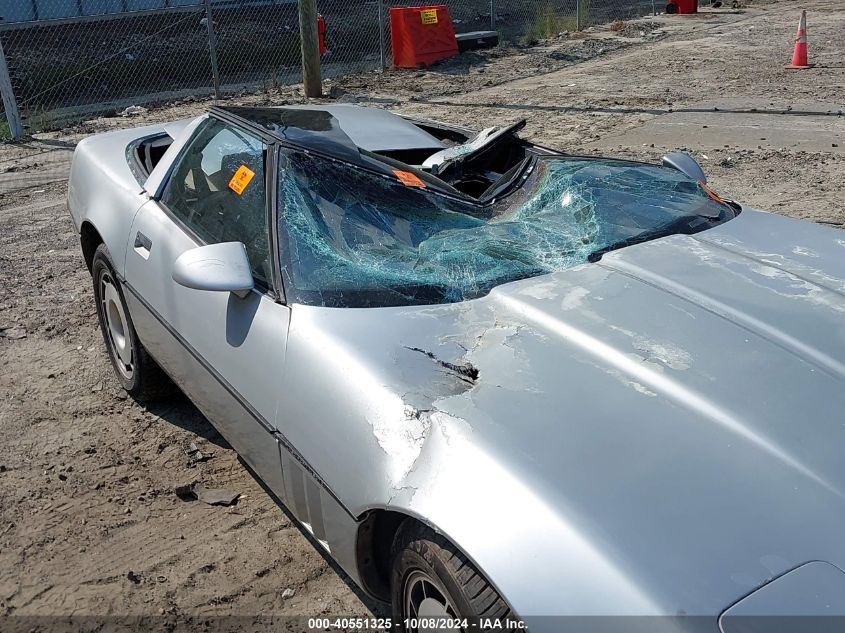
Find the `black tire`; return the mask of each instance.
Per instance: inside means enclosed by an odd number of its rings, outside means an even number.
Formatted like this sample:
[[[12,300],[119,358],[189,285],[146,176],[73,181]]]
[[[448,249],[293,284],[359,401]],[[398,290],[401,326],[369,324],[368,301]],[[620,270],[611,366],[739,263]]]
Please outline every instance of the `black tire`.
[[[444,537],[416,521],[406,520],[398,530],[393,542],[391,574],[391,602],[395,630],[407,633],[416,633],[417,628],[405,626],[407,620],[419,616],[408,605],[419,598],[408,594],[419,593],[421,580],[427,580],[440,593],[434,599],[446,598],[448,617],[467,618],[471,623],[469,630],[489,630],[478,624],[489,618],[493,620],[497,619],[504,625],[506,619],[516,620],[507,604],[468,559]]]
[[[126,304],[123,290],[111,264],[105,244],[100,244],[95,252],[92,263],[93,287],[98,319],[108,355],[117,378],[123,388],[136,400],[145,401],[154,400],[171,394],[175,391],[175,386],[143,347],[139,340]]]

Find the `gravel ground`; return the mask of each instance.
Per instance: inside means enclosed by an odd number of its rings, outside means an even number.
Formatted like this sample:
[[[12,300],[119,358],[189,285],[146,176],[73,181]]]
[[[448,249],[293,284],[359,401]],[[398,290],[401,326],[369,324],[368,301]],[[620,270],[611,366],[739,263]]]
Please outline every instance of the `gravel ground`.
[[[215,616],[358,614],[383,613],[383,606],[360,596],[246,470],[229,447],[188,401],[178,397],[146,409],[126,398],[111,375],[96,322],[90,282],[63,200],[67,163],[76,140],[98,130],[190,116],[206,105],[192,101],[160,107],[134,119],[106,118],[0,149],[0,615],[142,615],[191,618],[196,628]],[[845,120],[839,111],[845,103],[844,7],[838,0],[809,0],[801,5],[783,0],[737,10],[706,11],[692,17],[664,16],[627,25],[617,33],[601,28],[575,37],[566,35],[528,47],[475,52],[426,72],[398,71],[361,75],[325,84],[333,100],[373,105],[477,127],[526,117],[528,138],[575,153],[602,154],[656,160],[668,149],[687,148],[702,162],[716,191],[761,208],[838,226],[845,224]],[[237,505],[228,508],[181,501],[173,487],[195,481],[241,492]],[[784,72],[800,8],[808,8],[811,56],[818,66],[805,72]],[[297,87],[244,99],[240,102],[303,102]],[[211,459],[193,464],[184,453],[193,441]]]

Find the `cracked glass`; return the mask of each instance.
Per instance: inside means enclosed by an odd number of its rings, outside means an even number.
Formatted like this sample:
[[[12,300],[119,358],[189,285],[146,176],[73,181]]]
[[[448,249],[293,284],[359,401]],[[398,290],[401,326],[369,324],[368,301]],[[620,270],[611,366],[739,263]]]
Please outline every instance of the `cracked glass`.
[[[539,159],[526,179],[511,194],[485,206],[424,188],[404,186],[399,180],[303,152],[285,152],[280,163],[278,199],[282,271],[289,301],[331,307],[364,307],[448,303],[482,297],[498,284],[559,271],[593,260],[603,252],[662,235],[697,232],[733,217],[732,208],[712,198],[698,183],[674,169],[617,160],[549,157]]]

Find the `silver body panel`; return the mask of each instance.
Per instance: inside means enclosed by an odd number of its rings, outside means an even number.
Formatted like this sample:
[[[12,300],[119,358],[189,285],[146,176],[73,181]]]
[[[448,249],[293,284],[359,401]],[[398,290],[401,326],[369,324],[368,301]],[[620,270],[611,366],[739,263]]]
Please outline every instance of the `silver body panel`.
[[[77,143],[71,166],[68,190],[68,207],[75,226],[78,232],[85,220],[95,226],[109,248],[117,272],[121,275],[127,239],[134,214],[146,199],[143,188],[138,182],[126,158],[126,147],[138,138],[163,132],[162,126],[148,126],[148,127],[117,131],[86,138]]]
[[[284,501],[293,514],[328,548],[329,539],[354,551],[354,541],[346,543],[349,531],[354,534],[355,522],[315,479],[284,437],[284,429],[277,424],[280,385],[284,384],[286,336],[291,309],[255,288],[242,299],[232,293],[210,292],[184,287],[172,281],[172,271],[179,256],[197,246],[155,201],[148,201],[137,213],[131,229],[132,237],[140,232],[151,241],[150,247],[134,246],[127,253],[125,273],[126,294],[134,324],[145,347],[275,494]],[[338,561],[343,561],[352,554],[337,552]],[[349,573],[357,573],[353,564]]]
[[[733,618],[740,618],[761,616],[768,617],[775,615],[808,617],[813,616],[845,616],[845,573],[837,567],[823,561],[812,561],[784,574],[757,591],[744,598],[725,612],[720,619],[720,624],[725,633],[729,633],[733,629],[728,622]]]
[[[750,209],[723,225],[692,236],[672,236],[609,253],[600,262],[496,287],[487,297],[448,305],[357,309],[283,305],[254,289],[246,299],[180,287],[171,281],[172,261],[195,243],[152,201],[148,201],[104,164],[116,161],[114,149],[101,165],[87,155],[74,160],[72,192],[99,184],[115,205],[106,215],[88,198],[70,196],[73,218],[94,223],[113,254],[124,252],[131,313],[144,344],[260,476],[357,580],[356,523],[372,510],[388,509],[418,518],[450,537],[476,564],[520,616],[577,615],[697,615],[717,617],[744,596],[783,573],[817,559],[845,569],[845,460],[845,233]],[[139,229],[154,242],[146,255],[131,246]],[[157,189],[169,168],[163,159],[146,185]],[[557,630],[558,622],[537,618],[531,631]],[[449,365],[475,368],[477,379],[454,371]],[[83,144],[77,154],[117,142]]]
[[[487,298],[447,306],[369,310],[328,310],[294,305],[287,361],[305,370],[289,376],[296,397],[281,407],[302,427],[288,435],[296,445],[309,444],[306,455],[356,513],[380,503],[425,518],[464,547],[520,614],[717,614],[737,598],[772,577],[809,560],[824,559],[845,566],[845,545],[838,536],[845,513],[845,467],[839,455],[845,436],[845,240],[837,231],[748,209],[734,221],[692,237],[676,236],[616,251],[597,264],[497,287]],[[411,347],[422,349],[451,364],[472,363],[480,375],[472,387]],[[308,419],[335,420],[338,425],[320,430],[316,443]],[[336,396],[320,405],[319,394],[329,384]],[[331,434],[346,432],[340,457]],[[381,463],[381,482],[371,476],[375,463]],[[358,417],[349,410],[360,401]]]
[[[289,109],[299,109],[318,110],[328,112],[337,119],[343,130],[358,147],[374,152],[409,149],[428,148],[433,152],[444,147],[442,142],[410,122],[386,110],[341,104],[333,105],[309,105],[302,106],[288,106]]]

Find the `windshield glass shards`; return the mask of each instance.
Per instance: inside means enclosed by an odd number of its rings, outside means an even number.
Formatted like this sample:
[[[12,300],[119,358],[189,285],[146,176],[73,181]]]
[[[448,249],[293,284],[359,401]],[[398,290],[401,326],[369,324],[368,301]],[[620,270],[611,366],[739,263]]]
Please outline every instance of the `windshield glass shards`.
[[[693,233],[734,217],[731,208],[712,199],[697,183],[674,169],[616,160],[544,157],[519,189],[503,200],[483,206],[433,192],[421,183],[385,177],[330,160],[292,151],[282,157],[279,178],[279,223],[282,269],[289,301],[334,307],[369,307],[457,302],[482,296],[501,283],[571,268],[611,249],[672,233]]]

